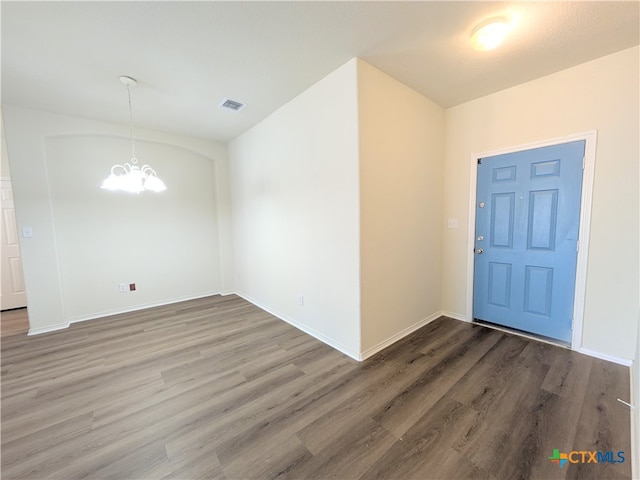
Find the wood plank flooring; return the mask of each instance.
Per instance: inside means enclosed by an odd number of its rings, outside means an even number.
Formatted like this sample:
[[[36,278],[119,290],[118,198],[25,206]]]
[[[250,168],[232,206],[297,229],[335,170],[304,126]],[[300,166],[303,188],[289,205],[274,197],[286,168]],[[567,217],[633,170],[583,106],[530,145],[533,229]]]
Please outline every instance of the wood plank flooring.
[[[26,307],[12,310],[7,310],[0,312],[0,336],[2,337],[20,334],[29,332],[29,324],[27,308]]]
[[[216,296],[73,325],[67,330],[36,336],[16,335],[1,339],[1,474],[3,479],[256,479],[279,478],[306,479],[631,479],[629,411],[617,398],[629,400],[629,374],[627,368],[503,332],[442,317],[362,363],[353,360],[235,296]],[[625,463],[568,463],[561,468],[549,460],[554,451],[625,451]]]

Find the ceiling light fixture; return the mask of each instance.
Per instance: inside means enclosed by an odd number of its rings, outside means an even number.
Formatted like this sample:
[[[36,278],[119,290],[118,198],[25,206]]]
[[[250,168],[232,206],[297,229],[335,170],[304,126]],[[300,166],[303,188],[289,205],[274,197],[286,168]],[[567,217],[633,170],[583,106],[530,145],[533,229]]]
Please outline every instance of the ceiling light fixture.
[[[471,42],[474,49],[481,51],[491,50],[499,46],[503,41],[510,30],[511,26],[507,18],[503,17],[493,17],[481,23],[477,26],[474,29],[471,36]]]
[[[123,191],[133,193],[139,193],[146,190],[157,192],[166,190],[166,186],[162,180],[158,178],[156,172],[149,165],[145,165],[140,168],[136,157],[135,148],[135,143],[133,133],[132,105],[130,88],[138,84],[134,78],[126,76],[120,76],[120,81],[126,86],[128,95],[129,115],[129,122],[132,154],[130,163],[117,164],[112,167],[110,175],[103,181],[101,188],[112,191]]]

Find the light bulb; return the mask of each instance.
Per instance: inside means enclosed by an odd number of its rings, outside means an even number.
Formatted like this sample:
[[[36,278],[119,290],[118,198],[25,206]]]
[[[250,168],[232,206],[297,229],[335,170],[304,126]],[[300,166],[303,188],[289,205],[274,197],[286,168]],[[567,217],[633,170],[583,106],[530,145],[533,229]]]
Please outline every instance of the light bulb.
[[[511,28],[506,18],[502,17],[496,17],[482,23],[475,28],[471,37],[471,41],[473,48],[480,51],[484,51],[494,49],[502,43]]]

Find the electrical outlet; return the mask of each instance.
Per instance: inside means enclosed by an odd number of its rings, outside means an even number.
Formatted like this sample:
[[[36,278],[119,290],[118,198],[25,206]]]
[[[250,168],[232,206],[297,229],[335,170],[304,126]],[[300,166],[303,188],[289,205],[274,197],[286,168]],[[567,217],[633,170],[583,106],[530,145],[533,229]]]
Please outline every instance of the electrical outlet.
[[[126,283],[123,283],[119,284],[119,291],[120,293],[124,293],[128,291],[128,285]]]

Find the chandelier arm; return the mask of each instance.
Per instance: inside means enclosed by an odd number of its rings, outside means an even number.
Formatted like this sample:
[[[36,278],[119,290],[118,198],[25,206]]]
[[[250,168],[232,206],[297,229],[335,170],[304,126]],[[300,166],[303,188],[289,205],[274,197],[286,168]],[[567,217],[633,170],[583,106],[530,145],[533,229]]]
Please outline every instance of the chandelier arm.
[[[116,170],[118,169],[122,169],[123,172],[121,172],[127,174],[127,169],[125,165],[129,165],[127,164],[122,165],[120,164],[115,164],[117,165],[113,165],[111,169],[111,173],[112,175],[116,175]]]

